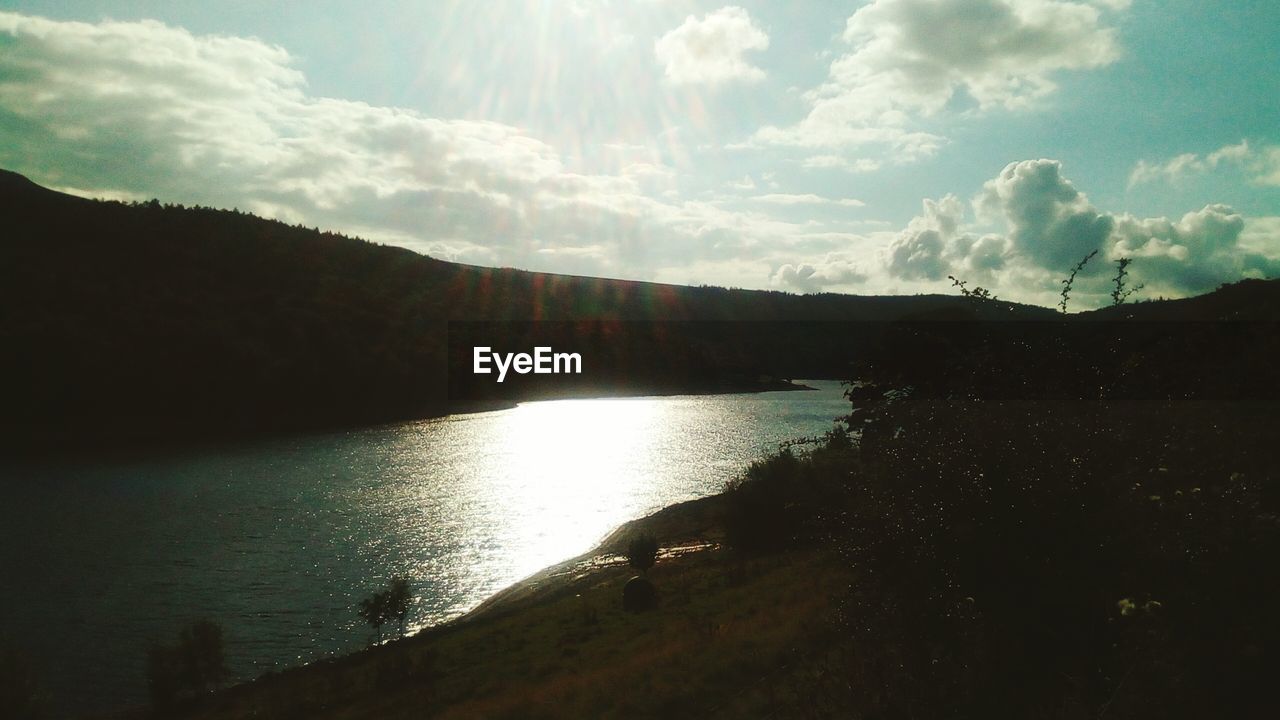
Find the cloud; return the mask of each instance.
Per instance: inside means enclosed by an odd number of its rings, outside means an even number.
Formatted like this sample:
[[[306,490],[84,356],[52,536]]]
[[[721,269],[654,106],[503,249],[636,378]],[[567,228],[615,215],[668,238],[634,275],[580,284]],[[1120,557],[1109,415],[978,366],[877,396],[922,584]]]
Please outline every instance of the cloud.
[[[1244,169],[1255,183],[1270,185],[1280,185],[1280,146],[1251,147],[1245,139],[1238,144],[1225,146],[1202,156],[1194,153],[1185,153],[1163,162],[1140,160],[1131,171],[1128,183],[1129,189],[1144,184],[1160,181],[1174,183],[1181,181],[1191,176],[1217,170],[1220,166],[1229,165]]]
[[[1130,257],[1157,286],[1178,293],[1195,293],[1210,290],[1223,282],[1248,277],[1268,277],[1280,272],[1280,260],[1245,248],[1241,242],[1245,219],[1229,206],[1214,203],[1198,211],[1186,213],[1180,220],[1172,221],[1165,218],[1139,219],[1126,215],[1118,217],[1113,246],[1108,254],[1111,258]],[[1273,247],[1280,246],[1280,237],[1273,237]]]
[[[890,241],[883,255],[883,266],[890,277],[911,281],[936,281],[950,274],[981,283],[1005,296],[1050,305],[1060,286],[1059,282],[1080,259],[1095,249],[1101,253],[1076,280],[1076,298],[1084,304],[1102,302],[1109,291],[1110,262],[1123,257],[1133,258],[1133,281],[1144,283],[1148,294],[1180,296],[1210,291],[1220,284],[1248,277],[1269,277],[1280,273],[1280,223],[1264,222],[1249,223],[1231,207],[1215,203],[1177,218],[1142,218],[1098,210],[1063,174],[1060,162],[1043,159],[1009,163],[998,176],[985,183],[972,202],[978,218],[1004,226],[1002,231],[978,234],[967,220],[965,206],[955,195],[924,201],[924,210]]]
[[[810,156],[801,162],[801,166],[807,169],[838,169],[856,173],[875,171],[883,165],[882,161],[868,158],[848,158],[830,154]]]
[[[675,171],[655,161],[625,158],[612,173],[572,171],[555,148],[515,127],[494,122],[442,119],[407,110],[310,95],[305,78],[285,49],[254,39],[198,35],[156,22],[61,22],[11,13],[0,15],[0,163],[44,183],[95,196],[148,197],[161,192],[165,200],[248,209],[288,221],[317,225],[459,261],[642,278],[701,262],[735,262],[767,281],[773,252],[813,229],[808,224],[784,222],[764,212],[731,211],[712,204],[671,199],[678,182]]]
[[[989,282],[993,272],[1004,267],[1009,254],[1009,243],[1006,238],[995,235],[978,236],[961,230],[966,216],[964,203],[954,195],[948,195],[940,200],[923,200],[923,214],[914,218],[889,243],[884,254],[884,264],[890,276],[900,279],[937,281],[951,274],[963,272],[966,278]]]
[[[663,67],[666,79],[673,84],[717,84],[731,81],[756,82],[766,77],[764,71],[748,62],[745,56],[747,52],[766,50],[769,46],[769,37],[752,19],[744,8],[726,6],[699,19],[689,15],[683,24],[664,35],[655,42],[654,53]]]
[[[854,285],[866,282],[869,276],[861,270],[858,262],[846,253],[830,253],[816,265],[805,263],[796,265],[784,264],[775,271],[771,278],[771,282],[775,287],[807,293],[820,292],[830,287]]]
[[[980,209],[1002,215],[1007,221],[1012,249],[1038,266],[1050,268],[1069,267],[1090,251],[1102,246],[1114,228],[1114,218],[1095,209],[1083,194],[1061,175],[1061,163],[1051,160],[1034,160],[1009,164],[996,178],[985,183],[982,192],[976,202]]]
[[[779,205],[830,205],[846,207],[865,207],[865,202],[855,199],[849,198],[832,199],[812,194],[799,194],[772,193],[755,196],[749,199],[754,201]]]
[[[792,127],[764,127],[753,137],[755,144],[834,148],[881,145],[898,161],[907,162],[932,155],[945,141],[942,137],[910,127],[913,123],[946,110],[1024,108],[1056,89],[1051,76],[1058,71],[1094,68],[1112,63],[1120,54],[1114,30],[1104,24],[1100,11],[1090,4],[1060,0],[876,0],[858,9],[848,20],[842,37],[851,50],[831,63],[828,82],[805,95],[811,106],[807,117]]]

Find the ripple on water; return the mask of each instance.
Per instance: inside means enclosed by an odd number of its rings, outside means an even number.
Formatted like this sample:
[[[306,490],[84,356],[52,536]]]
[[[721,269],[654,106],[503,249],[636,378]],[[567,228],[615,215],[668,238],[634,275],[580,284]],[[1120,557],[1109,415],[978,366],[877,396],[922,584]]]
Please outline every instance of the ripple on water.
[[[223,624],[231,671],[238,680],[364,646],[370,634],[356,615],[357,603],[396,574],[409,575],[418,593],[409,624],[416,628],[456,617],[524,576],[584,552],[621,523],[679,501],[712,494],[747,463],[787,439],[824,432],[847,407],[838,383],[814,383],[819,392],[538,402],[506,410],[268,442],[121,465],[52,464],[1,472],[12,502],[0,504],[0,563],[7,579],[0,606],[7,634],[32,657],[42,677],[66,710],[102,710],[145,700],[145,648],[150,639],[170,640],[185,621],[210,616]]]

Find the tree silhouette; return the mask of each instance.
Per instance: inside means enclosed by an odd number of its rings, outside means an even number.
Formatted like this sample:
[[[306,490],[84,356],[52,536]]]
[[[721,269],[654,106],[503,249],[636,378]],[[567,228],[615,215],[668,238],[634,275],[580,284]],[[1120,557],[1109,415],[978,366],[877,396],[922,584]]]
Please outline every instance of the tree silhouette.
[[[359,615],[377,631],[378,640],[382,640],[382,628],[388,621],[396,620],[400,635],[404,634],[407,615],[413,595],[408,579],[402,576],[394,576],[385,591],[375,593],[360,602]]]
[[[656,563],[656,556],[659,548],[655,537],[647,533],[641,533],[631,539],[627,547],[626,556],[630,565],[643,574]]]
[[[392,579],[387,594],[385,609],[388,619],[394,618],[397,622],[400,636],[404,634],[407,614],[412,598],[412,592],[407,577],[397,576]]]
[[[377,633],[378,640],[382,640],[382,627],[386,621],[386,615],[387,593],[379,592],[361,601],[359,614]]]
[[[179,700],[193,697],[217,689],[227,678],[222,627],[212,620],[199,620],[180,630],[177,645],[152,644],[148,650],[148,684],[153,701],[157,707],[167,707]]]

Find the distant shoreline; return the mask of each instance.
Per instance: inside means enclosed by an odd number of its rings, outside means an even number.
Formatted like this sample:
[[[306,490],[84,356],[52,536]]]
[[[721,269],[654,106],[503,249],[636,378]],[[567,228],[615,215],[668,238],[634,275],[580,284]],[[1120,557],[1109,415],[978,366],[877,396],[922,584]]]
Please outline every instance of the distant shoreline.
[[[420,413],[369,421],[237,431],[224,429],[165,435],[150,430],[93,436],[101,425],[93,424],[94,432],[86,427],[83,432],[69,429],[58,435],[29,436],[14,428],[3,428],[8,458],[5,468],[55,459],[64,460],[124,461],[222,448],[239,445],[270,442],[293,438],[348,432],[434,420],[456,415],[467,415],[513,409],[524,403],[566,400],[620,399],[628,398],[749,394],[817,390],[801,382],[776,381],[766,385],[758,384],[696,389],[616,389],[608,391],[560,394],[511,400],[483,400],[455,404],[443,409],[426,409]],[[159,421],[145,423],[121,419],[118,427],[164,427]]]

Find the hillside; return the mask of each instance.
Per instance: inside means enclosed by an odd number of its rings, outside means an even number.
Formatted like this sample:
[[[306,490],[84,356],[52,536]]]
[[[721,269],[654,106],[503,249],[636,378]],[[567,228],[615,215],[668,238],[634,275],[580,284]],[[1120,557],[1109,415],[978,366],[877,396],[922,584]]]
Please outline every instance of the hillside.
[[[548,390],[507,386],[499,398],[484,388],[449,398],[447,343],[450,322],[587,321],[613,324],[599,347],[611,348],[610,372],[576,392],[690,392],[748,388],[761,377],[843,376],[850,336],[825,329],[823,323],[919,317],[1045,318],[1050,311],[1006,303],[975,305],[951,296],[889,297],[814,295],[679,286],[476,267],[436,260],[410,251],[263,219],[236,211],[86,200],[41,188],[18,174],[0,171],[0,338],[4,437],[19,447],[240,435],[323,426],[350,425],[441,414],[479,400],[515,401]],[[653,363],[655,323],[694,323],[668,336],[666,362]],[[772,352],[734,345],[769,340]],[[713,330],[710,321],[731,322]]]

